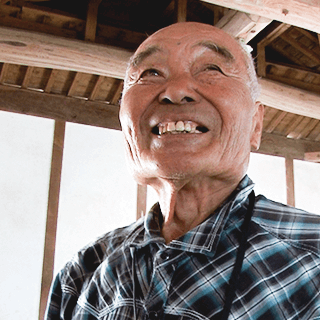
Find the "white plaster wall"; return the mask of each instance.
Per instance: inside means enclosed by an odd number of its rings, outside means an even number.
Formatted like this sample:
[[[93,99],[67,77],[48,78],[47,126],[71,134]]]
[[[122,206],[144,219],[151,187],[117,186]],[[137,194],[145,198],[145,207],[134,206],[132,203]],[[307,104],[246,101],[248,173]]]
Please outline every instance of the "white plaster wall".
[[[104,233],[135,221],[136,213],[136,183],[131,176],[127,168],[125,157],[122,133],[119,131],[83,125],[67,123],[62,173],[62,181],[60,194],[55,269],[55,273],[59,271],[67,261],[82,247]]]
[[[313,163],[302,161],[294,160],[295,184],[295,189],[296,207],[302,208],[308,211],[313,213],[320,214],[320,163]]]
[[[51,159],[53,132],[53,121],[35,117],[5,112],[0,112],[0,214],[1,218],[0,229],[0,255],[1,259],[0,268],[1,281],[0,300],[0,319],[10,320],[25,319],[37,319],[38,317],[44,237],[47,206],[48,189]]]

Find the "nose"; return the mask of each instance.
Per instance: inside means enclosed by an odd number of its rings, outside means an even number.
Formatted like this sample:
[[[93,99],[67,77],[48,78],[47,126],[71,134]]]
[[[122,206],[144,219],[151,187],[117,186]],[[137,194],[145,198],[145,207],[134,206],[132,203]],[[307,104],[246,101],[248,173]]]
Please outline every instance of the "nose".
[[[159,96],[159,102],[162,104],[175,104],[179,105],[193,102],[197,102],[199,98],[199,94],[197,93],[196,89],[193,84],[192,80],[185,77],[181,77],[177,78],[168,80],[164,89]]]

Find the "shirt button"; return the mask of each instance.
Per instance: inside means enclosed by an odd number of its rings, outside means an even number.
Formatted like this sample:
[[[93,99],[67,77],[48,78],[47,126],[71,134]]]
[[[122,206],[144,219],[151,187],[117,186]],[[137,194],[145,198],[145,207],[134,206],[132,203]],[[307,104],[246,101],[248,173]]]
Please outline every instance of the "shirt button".
[[[171,257],[165,252],[163,252],[160,254],[160,258],[163,260],[167,260]]]
[[[149,320],[157,320],[159,317],[158,313],[154,311],[150,311],[152,312],[149,312],[148,317]]]

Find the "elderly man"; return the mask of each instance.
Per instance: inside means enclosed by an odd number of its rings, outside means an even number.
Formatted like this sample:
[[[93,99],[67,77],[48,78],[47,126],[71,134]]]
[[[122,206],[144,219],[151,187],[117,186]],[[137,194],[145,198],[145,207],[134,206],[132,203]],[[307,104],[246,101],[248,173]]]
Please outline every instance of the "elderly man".
[[[242,319],[260,320],[277,319],[320,319],[320,217],[267,200],[264,196],[254,197],[252,182],[246,175],[251,147],[258,149],[262,130],[263,108],[257,101],[258,87],[252,62],[244,48],[225,33],[211,26],[198,23],[181,23],[164,28],[150,37],[138,48],[128,67],[120,112],[120,118],[125,138],[131,170],[138,183],[151,185],[159,194],[159,203],[152,208],[146,217],[127,227],[108,233],[78,253],[59,274],[53,286],[46,319],[163,319],[167,320]]]

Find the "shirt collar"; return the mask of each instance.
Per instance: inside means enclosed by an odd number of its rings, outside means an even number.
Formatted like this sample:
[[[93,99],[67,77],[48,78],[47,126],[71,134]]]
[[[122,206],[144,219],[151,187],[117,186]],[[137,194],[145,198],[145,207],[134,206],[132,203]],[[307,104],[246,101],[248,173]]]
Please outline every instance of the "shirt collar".
[[[199,225],[181,237],[171,242],[166,246],[169,248],[198,253],[212,254],[214,253],[221,234],[231,214],[235,213],[243,205],[254,186],[254,185],[250,178],[246,175],[241,181],[238,186],[223,204],[207,219]],[[144,232],[138,232],[132,237],[130,243],[138,247],[143,247],[151,243],[160,243],[165,245],[164,239],[161,235],[160,226],[162,217],[159,203],[156,203],[150,210],[144,219]]]

